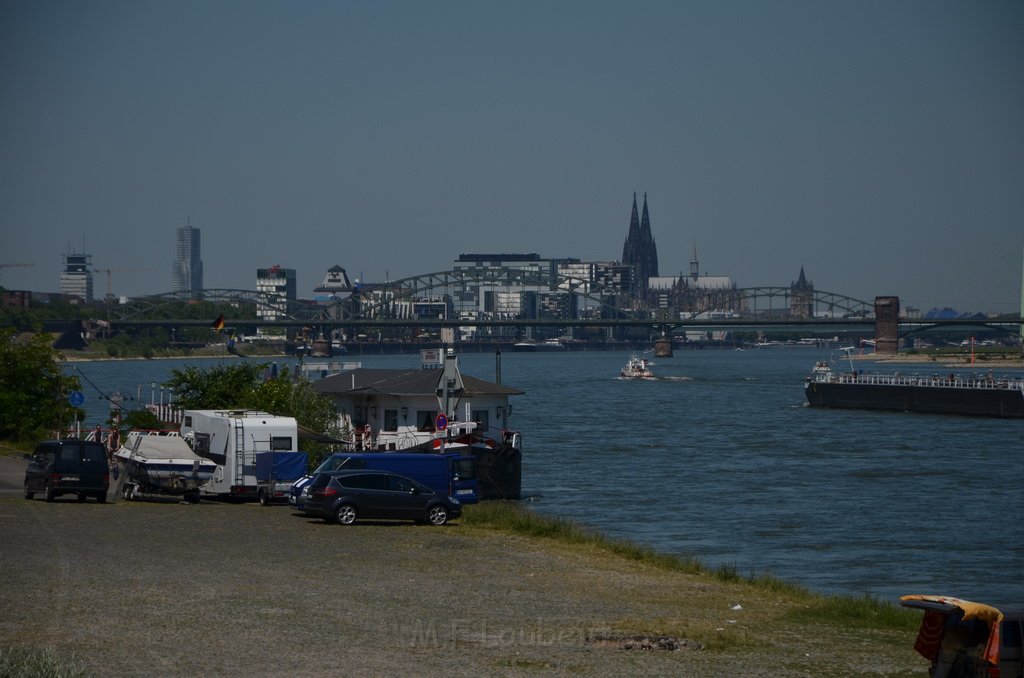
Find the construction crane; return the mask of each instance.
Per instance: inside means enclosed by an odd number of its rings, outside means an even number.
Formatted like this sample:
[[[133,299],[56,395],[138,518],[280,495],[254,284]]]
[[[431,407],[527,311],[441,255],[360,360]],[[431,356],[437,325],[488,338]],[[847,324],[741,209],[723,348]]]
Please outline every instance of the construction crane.
[[[0,263],[0,269],[6,268],[19,267],[33,267],[36,265],[33,263]]]
[[[113,299],[112,288],[112,280],[111,276],[112,272],[140,272],[152,269],[144,268],[98,268],[93,270],[94,273],[106,273],[107,287],[106,298],[108,302]]]

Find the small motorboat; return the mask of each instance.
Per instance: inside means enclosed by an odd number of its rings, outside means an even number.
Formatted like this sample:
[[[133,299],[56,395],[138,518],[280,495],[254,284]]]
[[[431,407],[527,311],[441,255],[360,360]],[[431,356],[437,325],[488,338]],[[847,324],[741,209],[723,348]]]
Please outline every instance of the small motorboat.
[[[192,502],[199,501],[199,488],[212,478],[217,466],[214,462],[197,455],[177,431],[130,431],[127,436],[125,442],[114,454],[115,461],[119,462],[125,473],[125,479],[122,492],[125,499],[138,499],[144,494],[179,495]]]
[[[646,358],[634,354],[620,372],[620,378],[635,379],[653,378],[654,375],[650,368],[650,363]]]

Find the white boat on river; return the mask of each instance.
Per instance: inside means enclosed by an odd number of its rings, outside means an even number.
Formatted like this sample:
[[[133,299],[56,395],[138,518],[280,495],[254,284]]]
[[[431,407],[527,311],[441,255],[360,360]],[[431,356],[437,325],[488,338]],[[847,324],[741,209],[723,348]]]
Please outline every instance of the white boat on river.
[[[620,377],[626,379],[647,379],[655,377],[651,369],[649,361],[644,357],[634,354],[620,372]]]

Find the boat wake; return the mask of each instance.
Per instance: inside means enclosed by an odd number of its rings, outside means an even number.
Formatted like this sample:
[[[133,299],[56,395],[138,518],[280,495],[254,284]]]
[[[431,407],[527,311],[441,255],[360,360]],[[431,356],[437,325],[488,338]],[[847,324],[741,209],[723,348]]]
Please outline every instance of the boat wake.
[[[669,382],[685,382],[694,381],[693,378],[685,376],[657,376],[635,377],[628,377],[619,375],[621,376],[614,377],[615,380],[626,381],[648,381],[652,382],[656,381]]]

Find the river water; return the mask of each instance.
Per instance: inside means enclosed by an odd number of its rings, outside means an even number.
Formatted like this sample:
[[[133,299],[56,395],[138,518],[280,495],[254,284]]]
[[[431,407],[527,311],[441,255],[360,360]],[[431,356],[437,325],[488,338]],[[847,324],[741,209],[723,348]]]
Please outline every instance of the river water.
[[[745,350],[693,350],[654,360],[654,380],[629,381],[616,378],[629,354],[620,352],[504,353],[501,360],[502,383],[527,391],[512,401],[511,426],[524,433],[523,493],[533,511],[572,519],[594,530],[749,575],[771,575],[827,593],[868,594],[890,600],[907,593],[939,593],[1002,605],[1024,605],[1024,421],[807,408],[802,383],[815,361],[832,357],[828,350],[809,348]],[[213,366],[218,359],[82,362],[68,368],[95,383],[96,389],[83,379],[89,426],[106,418],[107,404],[97,393],[117,391],[144,402],[161,401],[160,384],[182,365]],[[418,367],[418,355],[345,356],[367,367],[402,368]],[[490,381],[495,378],[495,356],[467,353],[459,358],[464,372]],[[921,366],[920,373],[951,372],[948,368]],[[295,359],[277,361],[294,368]]]

